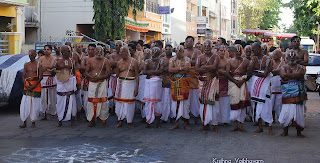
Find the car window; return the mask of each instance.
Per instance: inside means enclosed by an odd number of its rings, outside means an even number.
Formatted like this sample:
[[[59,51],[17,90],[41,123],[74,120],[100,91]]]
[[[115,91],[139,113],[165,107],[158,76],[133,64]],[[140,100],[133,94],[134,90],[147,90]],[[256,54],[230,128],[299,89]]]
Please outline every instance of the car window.
[[[320,56],[309,56],[309,66],[320,66]]]

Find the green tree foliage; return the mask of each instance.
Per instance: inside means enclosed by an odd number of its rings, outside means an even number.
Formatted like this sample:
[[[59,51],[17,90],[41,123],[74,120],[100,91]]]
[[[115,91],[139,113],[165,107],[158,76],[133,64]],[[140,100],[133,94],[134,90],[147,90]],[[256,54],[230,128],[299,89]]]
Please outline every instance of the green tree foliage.
[[[94,34],[95,39],[99,40],[104,41],[111,38],[111,39],[122,38],[125,34],[125,18],[128,14],[130,7],[134,8],[133,9],[132,13],[135,19],[136,14],[136,10],[138,10],[142,11],[144,7],[144,0],[93,0],[94,15],[93,19],[95,23]]]
[[[278,26],[278,23],[280,19],[279,14],[281,13],[280,8],[283,4],[282,5],[281,0],[239,0],[239,14],[241,26],[241,29],[262,29],[267,30],[273,28],[274,26]]]
[[[294,15],[294,19],[293,26],[294,28],[300,36],[308,36],[311,38],[315,38],[317,33],[317,27],[318,27],[317,23],[320,23],[320,0],[292,0],[285,6],[289,6],[293,11]]]

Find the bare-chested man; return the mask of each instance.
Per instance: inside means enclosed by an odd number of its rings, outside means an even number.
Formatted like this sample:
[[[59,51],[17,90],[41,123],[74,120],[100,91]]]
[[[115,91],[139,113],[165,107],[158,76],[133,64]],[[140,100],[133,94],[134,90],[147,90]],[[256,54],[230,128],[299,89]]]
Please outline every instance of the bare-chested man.
[[[117,64],[116,71],[116,77],[117,77],[115,90],[114,97],[116,104],[115,111],[118,117],[118,121],[119,121],[115,128],[117,128],[121,127],[123,123],[123,120],[126,119],[128,124],[129,129],[134,127],[132,124],[134,116],[135,108],[135,97],[136,97],[138,93],[139,79],[139,68],[138,63],[134,58],[130,57],[128,46],[123,46],[120,50],[120,54],[122,58]]]
[[[187,36],[185,40],[185,44],[186,48],[184,51],[184,56],[189,57],[191,60],[191,66],[189,74],[190,81],[189,85],[190,85],[189,99],[190,103],[190,110],[193,115],[195,118],[195,123],[199,125],[201,124],[199,121],[200,112],[199,111],[200,106],[199,97],[198,87],[199,85],[199,72],[198,74],[195,70],[196,61],[199,55],[201,55],[201,51],[195,48],[194,47],[194,37],[190,36]]]
[[[86,68],[88,64],[89,59],[94,57],[95,55],[95,51],[96,45],[94,44],[89,44],[88,47],[87,52],[88,50],[88,56],[86,56],[82,59],[81,64],[81,69],[80,69],[83,75],[82,94],[83,92],[83,107],[85,111],[87,117],[88,112],[87,111],[88,96],[88,92],[89,80],[86,75],[85,72]]]
[[[250,97],[249,92],[246,81],[250,79],[252,71],[251,65],[249,60],[246,58],[242,57],[242,52],[241,45],[236,45],[235,48],[237,51],[235,57],[235,58],[230,59],[230,61],[227,66],[226,71],[230,74],[229,87],[228,85],[229,90],[228,91],[230,98],[230,104],[231,108],[230,115],[230,120],[235,122],[234,123],[234,128],[230,131],[235,131],[239,130],[243,132],[247,132],[246,131],[243,126],[244,121],[246,116],[246,111],[247,107],[251,105]],[[238,128],[238,121],[240,124],[240,128]]]
[[[199,130],[210,130],[209,124],[214,126],[214,131],[219,132],[218,126],[219,116],[219,105],[218,96],[219,88],[217,76],[217,72],[219,61],[219,56],[212,53],[212,42],[209,40],[204,40],[204,54],[198,57],[196,67],[196,71],[200,73],[199,84],[200,109],[200,116],[203,123],[203,127]]]
[[[171,112],[172,101],[171,96],[171,75],[169,72],[169,62],[172,57],[172,46],[170,45],[166,45],[165,49],[166,54],[163,58],[162,56],[163,63],[161,65],[161,69],[163,70],[162,77],[162,93],[161,104],[163,108],[162,113],[161,120],[166,121],[168,121],[169,116],[171,117],[169,118],[174,118],[172,113]]]
[[[75,52],[80,58],[81,61],[82,59],[85,55],[83,52],[83,45],[81,43],[77,43],[76,46],[76,50]]]
[[[169,62],[169,73],[173,74],[171,80],[171,90],[172,104],[171,108],[172,110],[173,116],[176,120],[176,121],[175,125],[171,128],[169,129],[175,129],[179,128],[179,121],[181,118],[184,122],[184,127],[187,131],[192,129],[188,126],[188,119],[190,119],[189,113],[190,111],[189,93],[190,89],[189,84],[190,80],[189,77],[189,73],[191,65],[191,59],[188,57],[184,56],[184,48],[181,44],[177,47],[177,51],[176,56],[172,57]]]
[[[196,48],[201,51],[201,54],[205,53],[204,52],[203,44],[199,43],[196,43],[195,48]]]
[[[57,74],[57,111],[59,123],[58,123],[57,127],[61,127],[62,125],[62,121],[67,121],[71,120],[71,127],[75,127],[74,120],[75,117],[77,112],[75,92],[77,91],[77,87],[76,85],[77,83],[75,73],[75,64],[71,56],[72,50],[71,52],[71,47],[67,45],[65,45],[61,47],[62,53],[62,57],[61,59],[57,59],[56,66],[55,66]]]
[[[96,118],[100,118],[100,119],[103,123],[103,127],[106,127],[106,121],[109,115],[109,110],[107,101],[108,85],[108,80],[106,80],[110,77],[111,71],[111,67],[109,62],[103,55],[103,48],[99,45],[95,50],[95,57],[89,58],[87,62],[86,71],[85,73],[87,78],[89,79],[88,95],[87,114],[87,120],[91,122],[88,126],[89,127],[93,127],[96,125],[95,120]]]
[[[70,46],[71,50],[72,49],[71,53],[71,57],[73,60],[75,64],[74,70],[75,68],[75,74],[77,82],[77,92],[75,94],[76,98],[77,110],[77,119],[80,120],[80,113],[82,108],[81,95],[80,91],[81,87],[81,76],[80,71],[81,65],[81,61],[80,57],[81,53],[77,52],[73,52],[72,42],[66,42],[65,45]]]
[[[147,75],[145,83],[146,87],[145,86],[144,96],[143,100],[146,101],[144,108],[144,109],[146,116],[147,127],[150,127],[150,125],[156,118],[157,120],[156,128],[160,128],[160,118],[162,114],[163,107],[161,106],[162,84],[162,79],[161,75],[163,71],[160,66],[163,64],[163,59],[160,58],[160,48],[156,47],[155,46],[152,50],[151,59],[146,60],[146,64],[144,70],[144,74]]]
[[[282,51],[281,53],[280,49],[275,49],[277,50],[273,51],[272,57],[273,65],[271,83],[271,104],[273,112],[273,120],[274,118],[274,112],[277,115],[278,119],[281,111],[282,105],[281,99],[282,101],[281,85],[281,81],[280,72],[281,68],[285,63],[282,58]]]
[[[244,49],[245,51],[245,56],[244,57],[249,60],[251,61],[252,57],[251,59],[252,55],[252,46],[251,45],[247,45],[247,47],[246,45]]]
[[[250,86],[251,90],[250,89],[251,95],[251,99],[253,103],[253,105],[255,116],[255,121],[258,122],[259,128],[254,132],[258,133],[263,132],[262,120],[269,124],[269,134],[272,135],[274,134],[272,130],[272,124],[273,120],[272,115],[272,111],[270,95],[270,83],[271,77],[270,72],[272,68],[272,60],[267,56],[262,54],[262,52],[261,47],[259,43],[256,42],[252,44],[252,51],[254,55],[252,59],[253,70],[253,75],[251,79],[251,88]]]
[[[219,122],[224,124],[226,127],[230,122],[230,100],[228,94],[228,80],[226,68],[229,61],[230,60],[226,58],[226,47],[223,45],[221,45],[217,47],[217,52],[220,58],[218,67],[218,71],[219,77],[218,75],[219,85]]]
[[[30,62],[25,63],[23,72],[22,79],[24,86],[23,96],[21,101],[20,108],[20,117],[23,122],[24,123],[18,127],[23,128],[27,127],[26,119],[27,119],[29,115],[32,123],[31,128],[32,128],[36,127],[35,122],[38,118],[41,102],[41,85],[40,83],[42,79],[42,70],[43,72],[41,65],[35,59],[36,55],[37,55],[35,50],[29,50],[29,54]]]
[[[121,59],[122,61],[122,57],[120,53],[120,50],[123,45],[123,42],[121,40],[117,40],[115,43],[115,53],[112,53],[108,58],[111,66],[112,72],[111,77],[110,75],[109,83],[108,94],[109,106],[111,109],[111,113],[114,113],[115,109],[114,96],[113,98],[114,92],[116,85],[116,71],[115,71],[117,64]]]
[[[288,131],[289,123],[293,121],[293,124],[296,128],[297,132],[297,136],[301,138],[306,137],[301,134],[305,126],[304,115],[304,103],[307,99],[306,90],[304,83],[305,67],[296,63],[300,59],[296,58],[297,55],[295,50],[289,50],[286,55],[287,55],[286,60],[287,64],[283,65],[280,71],[280,75],[282,80],[282,109],[280,114],[279,119],[280,124],[285,128],[281,136],[288,136]]]
[[[268,54],[269,51],[269,49],[267,45],[267,44],[262,44],[261,47],[263,55],[265,55],[269,56],[269,52]]]
[[[57,96],[56,89],[57,84],[55,74],[53,73],[53,69],[52,69],[55,63],[55,59],[57,59],[53,56],[51,56],[52,50],[52,46],[50,45],[46,45],[45,44],[44,49],[45,56],[40,57],[39,59],[39,63],[41,64],[43,71],[43,78],[41,82],[41,88],[42,86],[41,93],[41,107],[43,114],[44,112],[44,117],[40,120],[47,120],[47,115],[45,114],[49,113],[50,114],[52,119],[56,114],[56,98]]]
[[[309,62],[309,55],[307,50],[303,49],[300,48],[300,44],[301,38],[299,36],[295,36],[291,38],[291,43],[292,49],[296,54],[297,64],[303,65],[304,66],[308,66]]]
[[[60,44],[58,43],[54,45],[54,51],[57,53],[53,56],[56,57],[56,59],[61,59],[62,57]]]

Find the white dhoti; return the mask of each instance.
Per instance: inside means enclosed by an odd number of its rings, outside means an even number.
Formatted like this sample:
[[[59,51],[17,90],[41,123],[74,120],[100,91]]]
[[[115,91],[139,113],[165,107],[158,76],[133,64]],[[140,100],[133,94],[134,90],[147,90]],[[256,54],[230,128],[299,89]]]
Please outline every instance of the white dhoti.
[[[59,121],[68,121],[73,117],[71,116],[75,117],[77,112],[76,103],[75,91],[77,90],[76,85],[77,84],[76,77],[74,76],[70,76],[69,80],[65,82],[60,82],[62,81],[57,80],[57,112]]]
[[[104,81],[94,82],[89,81],[88,94],[87,114],[87,120],[90,121],[95,120],[93,119],[98,118],[105,122],[109,115],[109,109],[107,100],[108,95],[106,94],[108,93],[107,89],[108,81],[106,80],[102,80]]]
[[[200,113],[200,109],[199,111],[200,106],[199,97],[199,93],[198,89],[192,89],[190,88],[189,96],[190,104],[190,111],[194,117],[199,117]]]
[[[112,74],[110,77],[108,87],[108,96],[109,106],[110,108],[114,106],[115,105],[114,100],[113,93],[115,86],[116,74]]]
[[[156,115],[157,116],[161,116],[162,112],[161,100],[162,90],[162,78],[158,76],[156,76],[149,79],[146,79],[145,83],[145,87],[144,96],[143,100],[146,101],[144,108],[146,116],[146,121],[149,125],[150,124],[154,121]]]
[[[305,126],[304,115],[304,108],[303,104],[282,104],[282,110],[280,114],[279,119],[280,124],[284,127],[287,127],[293,119],[294,122],[294,124],[297,128],[302,128],[302,131]]]
[[[144,108],[145,101],[143,100],[144,96],[145,87],[146,79],[146,75],[141,75],[139,76],[139,80],[138,95],[136,97],[137,102],[136,100],[135,104],[137,108],[139,108],[141,115],[142,118],[145,118],[146,116],[146,114]]]
[[[281,84],[281,78],[278,74],[278,76],[273,76],[271,79],[271,93],[272,91],[271,98],[271,105],[277,116],[278,118],[281,112],[282,105],[282,101]]]
[[[271,95],[270,82],[271,76],[269,75],[265,78],[254,76],[253,75],[251,79],[252,81],[251,85],[252,84],[250,92],[251,92],[251,99],[254,103],[254,107],[253,105],[254,111],[253,110],[255,118],[256,122],[257,121],[261,118],[264,121],[270,124],[268,125],[271,126],[273,121],[272,113],[272,109],[270,95]]]
[[[219,109],[220,117],[219,115],[220,119],[219,122],[224,123],[230,123],[230,113],[231,109],[230,104],[230,98],[229,96],[225,96],[223,97],[219,97]]]
[[[125,77],[120,77],[117,79],[117,83],[115,95],[114,100],[115,98],[116,104],[115,111],[118,117],[118,120],[122,120],[126,119],[127,121],[127,123],[132,123],[133,121],[135,110],[135,101],[134,92],[136,85],[136,81],[134,77],[130,77],[124,78]]]
[[[40,110],[41,98],[39,97],[34,97],[26,95],[23,95],[20,106],[20,117],[22,121],[26,121],[29,115],[31,120],[32,122],[37,121]]]
[[[56,108],[57,98],[57,81],[56,76],[50,76],[44,75],[42,80],[41,81],[41,88],[42,86],[41,93],[41,112],[46,113],[48,113],[53,116],[57,114]]]
[[[230,104],[231,108],[230,115],[230,120],[233,121],[238,121],[242,123],[243,123],[246,117],[246,111],[249,106],[251,106],[251,103],[248,88],[247,83],[244,83],[240,88],[234,83],[230,81],[229,80],[228,89],[228,94],[230,98]],[[233,78],[237,80],[241,80],[246,79],[247,76],[245,75],[241,75],[236,73],[232,73]]]
[[[171,90],[172,89],[168,88],[163,87],[162,89],[161,106],[163,107],[162,112],[161,120],[165,121],[169,120],[168,119],[170,115],[170,118],[174,118],[173,113],[171,113],[172,100],[171,97]]]
[[[182,100],[178,101],[172,101],[171,110],[172,116],[177,120],[178,120],[182,117],[186,119],[190,119],[190,114],[189,116],[190,111],[189,109],[190,105],[190,101],[188,100]],[[178,104],[179,101],[179,106]]]
[[[83,81],[81,93],[82,94],[83,108],[86,114],[86,117],[88,113],[87,112],[88,96],[88,89],[89,81],[88,79],[84,79]]]
[[[200,116],[204,126],[209,125],[207,124],[214,125],[218,125],[220,110],[219,101],[216,101],[214,105],[208,104],[200,104]]]
[[[204,126],[209,124],[214,125],[218,125],[218,123],[220,119],[220,108],[219,101],[215,98],[218,96],[219,88],[219,82],[215,76],[214,78],[210,79],[211,78],[206,78],[199,81],[199,90],[200,108],[200,116]]]

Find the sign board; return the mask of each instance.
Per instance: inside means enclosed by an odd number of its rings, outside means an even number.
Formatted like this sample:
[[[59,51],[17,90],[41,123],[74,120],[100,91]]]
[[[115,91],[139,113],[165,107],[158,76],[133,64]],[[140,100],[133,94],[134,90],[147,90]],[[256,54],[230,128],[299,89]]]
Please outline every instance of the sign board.
[[[170,6],[159,6],[158,9],[158,14],[170,14]]]
[[[197,18],[197,24],[206,24],[206,22],[207,18],[204,16],[200,16],[198,17]]]
[[[206,34],[206,29],[197,29],[197,34],[201,35]]]
[[[197,18],[197,34],[200,35],[205,35],[206,33],[206,21],[208,19],[204,16],[200,16],[198,17]]]

